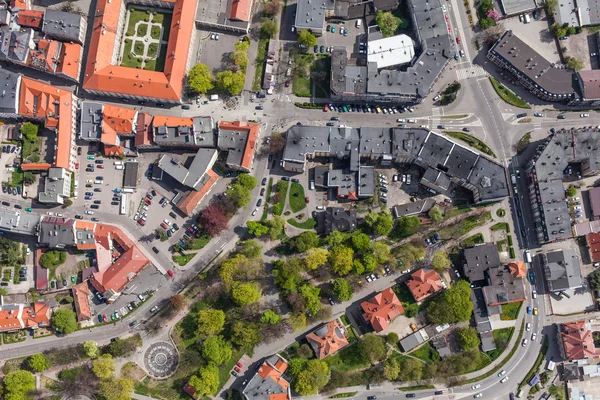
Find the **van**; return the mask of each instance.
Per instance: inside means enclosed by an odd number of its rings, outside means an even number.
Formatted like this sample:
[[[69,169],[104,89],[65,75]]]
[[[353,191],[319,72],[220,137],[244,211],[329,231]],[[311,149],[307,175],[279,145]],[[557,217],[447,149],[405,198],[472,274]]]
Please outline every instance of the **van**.
[[[314,181],[310,181],[310,190],[315,190],[315,185]]]
[[[361,21],[360,19],[356,21],[356,28],[360,28],[361,26]]]
[[[94,184],[101,184],[104,182],[101,180],[96,180],[95,179]]]

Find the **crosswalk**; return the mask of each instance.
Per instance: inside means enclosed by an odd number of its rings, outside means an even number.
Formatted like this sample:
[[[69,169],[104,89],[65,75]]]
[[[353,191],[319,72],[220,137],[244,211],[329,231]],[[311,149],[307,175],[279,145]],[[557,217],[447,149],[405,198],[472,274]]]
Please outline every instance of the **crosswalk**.
[[[458,80],[465,80],[471,78],[479,77],[483,76],[487,76],[488,74],[481,66],[477,65],[473,65],[473,66],[456,70],[457,74]]]

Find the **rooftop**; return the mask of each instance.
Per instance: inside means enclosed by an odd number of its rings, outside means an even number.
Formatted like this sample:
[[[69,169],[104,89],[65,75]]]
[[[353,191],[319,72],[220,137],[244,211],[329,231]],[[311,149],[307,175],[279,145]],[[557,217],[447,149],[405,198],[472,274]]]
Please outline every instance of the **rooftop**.
[[[578,72],[580,81],[583,87],[583,97],[586,99],[600,99],[600,70],[585,70]]]
[[[41,219],[40,230],[38,234],[38,242],[42,245],[44,245],[50,248],[62,248],[75,244],[75,231],[74,226],[75,220],[68,218],[49,216],[43,216]]]
[[[124,171],[123,188],[137,188],[139,169],[139,162],[134,162],[129,161],[124,163]]]
[[[35,235],[41,218],[38,214],[23,212],[19,210],[0,207],[0,230],[13,233],[27,235]]]
[[[483,287],[484,296],[488,305],[492,306],[515,302],[521,302],[526,300],[525,287],[525,264],[521,261],[507,265],[495,268],[491,268],[486,271],[488,281],[488,285]]]
[[[367,51],[367,63],[375,63],[377,68],[379,69],[397,65],[405,64],[411,61],[415,54],[414,44],[411,38],[404,34],[399,35],[375,40],[373,40],[368,42]]]
[[[301,0],[297,2],[295,22],[294,26],[295,26],[297,30],[304,29],[319,31],[323,29],[324,27],[326,12],[329,10],[333,10],[335,2],[327,0]]]
[[[505,15],[511,15],[518,14],[523,12],[532,10],[538,8],[538,6],[535,0],[501,0],[500,3],[501,6]]]
[[[592,234],[588,234],[586,238],[589,251],[592,262],[599,262],[600,260],[600,233],[590,233]]]
[[[600,187],[593,187],[588,190],[588,194],[591,206],[592,215],[595,219],[599,219],[600,217]]]
[[[316,356],[319,360],[335,353],[350,344],[346,338],[346,330],[342,324],[336,319],[325,324],[316,329],[307,335],[306,338],[310,345],[311,345]]]
[[[414,202],[411,202],[399,205],[394,206],[392,207],[393,215],[398,218],[405,216],[411,216],[423,214],[428,212],[435,204],[435,200],[431,199],[425,199]]]
[[[571,249],[564,249],[545,253],[542,256],[544,272],[549,290],[554,292],[568,289],[581,287],[583,284],[579,259],[575,251]]]
[[[260,124],[244,122],[245,121],[220,121],[219,125],[217,145],[219,149],[228,151],[227,160],[227,165],[231,168],[242,170],[249,172],[253,162],[254,154],[260,129]]]
[[[44,20],[42,30],[46,35],[66,41],[71,41],[79,43],[83,43],[85,37],[87,25],[84,18],[78,14],[66,12],[49,8],[46,8],[44,12]]]
[[[371,324],[371,325],[376,332],[380,332],[386,329],[391,321],[398,316],[404,313],[402,305],[398,299],[392,288],[387,288],[368,300],[361,303],[361,307],[363,312],[363,317],[366,322]]]
[[[501,265],[497,247],[494,243],[484,243],[464,250],[464,260],[465,258],[464,272],[467,278],[472,282],[481,281],[485,279],[484,272],[490,268],[497,268]]]
[[[18,96],[20,89],[21,77],[17,74],[0,68],[0,84],[1,88],[0,97],[0,113],[13,114],[18,114]]]
[[[416,302],[421,302],[435,293],[443,290],[446,286],[438,274],[434,269],[427,269],[421,268],[411,274],[410,279],[406,281],[406,284]]]
[[[325,233],[329,233],[333,231],[347,231],[355,228],[357,223],[356,210],[345,210],[344,208],[332,207],[327,207],[325,211]]]
[[[288,365],[287,361],[278,355],[273,355],[266,360],[260,367],[254,376],[250,380],[243,390],[243,394],[246,400],[291,400],[291,391],[289,382],[282,376],[287,369]]]
[[[600,354],[600,350],[595,347],[590,323],[589,323],[584,320],[579,320],[558,325],[559,331],[559,336],[561,340],[561,350],[566,360],[576,360],[590,358],[597,358]]]

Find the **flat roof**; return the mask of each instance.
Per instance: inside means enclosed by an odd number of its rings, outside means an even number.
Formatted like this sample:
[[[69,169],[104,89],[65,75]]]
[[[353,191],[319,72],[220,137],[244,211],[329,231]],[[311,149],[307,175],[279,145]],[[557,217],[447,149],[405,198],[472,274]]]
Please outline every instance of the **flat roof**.
[[[36,214],[0,207],[0,231],[9,232],[26,235],[35,235],[40,221],[40,216]]]
[[[500,0],[501,7],[505,15],[512,15],[520,13],[527,11],[533,10],[539,7],[534,0]]]
[[[84,19],[81,15],[48,8],[45,8],[42,31],[49,36],[61,39],[82,43],[85,37],[87,25]]]
[[[4,69],[0,69],[0,85],[2,89],[0,93],[0,113],[14,114],[18,114],[18,96],[21,80],[20,75]]]
[[[326,14],[327,10],[333,10],[334,6],[334,1],[326,0],[299,0],[297,3],[295,26],[297,30],[304,29],[309,29],[322,30],[324,26]]]
[[[471,282],[481,281],[485,279],[485,271],[491,268],[498,268],[501,264],[497,246],[493,243],[485,243],[464,249],[464,260],[465,258],[464,273]]]
[[[124,163],[124,179],[123,188],[136,188],[138,179],[139,167],[139,162],[134,162],[129,161]]]
[[[89,141],[95,141],[100,140],[102,133],[101,123],[102,121],[102,112],[103,104],[91,101],[84,101],[81,103],[80,116],[80,128],[79,137],[84,140]]]
[[[404,34],[399,35],[375,40],[373,40],[368,42],[367,49],[367,61],[370,63],[375,63],[378,69],[384,68],[392,66],[405,64],[411,61],[415,54],[414,44],[412,39],[408,36]]]
[[[197,24],[218,29],[223,28],[230,30],[241,32],[247,32],[249,25],[249,14],[251,10],[251,6],[252,2],[243,2],[243,4],[237,4],[235,0],[204,0],[201,5],[196,8],[195,15],[195,20]],[[238,10],[238,5],[241,8]]]

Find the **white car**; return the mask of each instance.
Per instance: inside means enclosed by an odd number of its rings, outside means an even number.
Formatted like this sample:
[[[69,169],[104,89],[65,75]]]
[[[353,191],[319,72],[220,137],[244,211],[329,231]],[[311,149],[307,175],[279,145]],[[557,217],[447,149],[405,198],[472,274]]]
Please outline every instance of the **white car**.
[[[139,213],[136,213],[134,217],[134,221],[135,220],[139,219]]]
[[[532,292],[532,298],[535,299],[537,298],[537,293],[534,289]]]
[[[471,388],[474,390],[477,389],[481,387],[481,384],[477,384],[475,386],[474,384]]]
[[[94,212],[90,210],[85,210],[85,214],[91,215],[95,213]]]
[[[501,381],[500,379],[500,383],[504,383],[508,380],[508,376],[506,377],[504,377]]]
[[[26,249],[26,254],[29,255],[31,254],[31,250],[28,246]]]
[[[259,209],[254,209],[251,215],[254,216],[257,214],[258,210]]]
[[[445,13],[446,11],[446,7],[443,3],[441,7],[443,12]]]
[[[213,32],[210,36],[210,39],[213,40],[215,39],[215,35]]]
[[[400,123],[404,123],[407,121],[404,119],[400,118],[399,120],[398,118],[396,122]]]
[[[501,371],[496,375],[499,377],[501,377],[505,375],[507,373],[505,372],[507,371],[503,370]]]
[[[475,398],[479,398],[483,396],[482,393],[477,393],[479,394],[475,394],[473,397]]]
[[[582,113],[581,115],[580,113],[580,118],[585,118],[589,117],[589,114],[587,113]]]
[[[533,333],[532,333],[531,337],[531,341],[535,341],[536,340],[536,336],[537,336],[535,332]]]
[[[170,226],[171,224],[171,223],[168,219],[164,219],[164,221],[163,221],[166,225]]]
[[[387,196],[388,195],[384,192],[380,192],[380,197],[386,198]]]
[[[522,345],[522,346],[526,346],[528,344],[528,340],[526,337],[524,340],[523,338]]]
[[[371,282],[372,280],[371,276],[369,275],[367,275],[366,278],[367,282]]]
[[[526,326],[526,331],[531,331],[531,323],[527,323]]]

